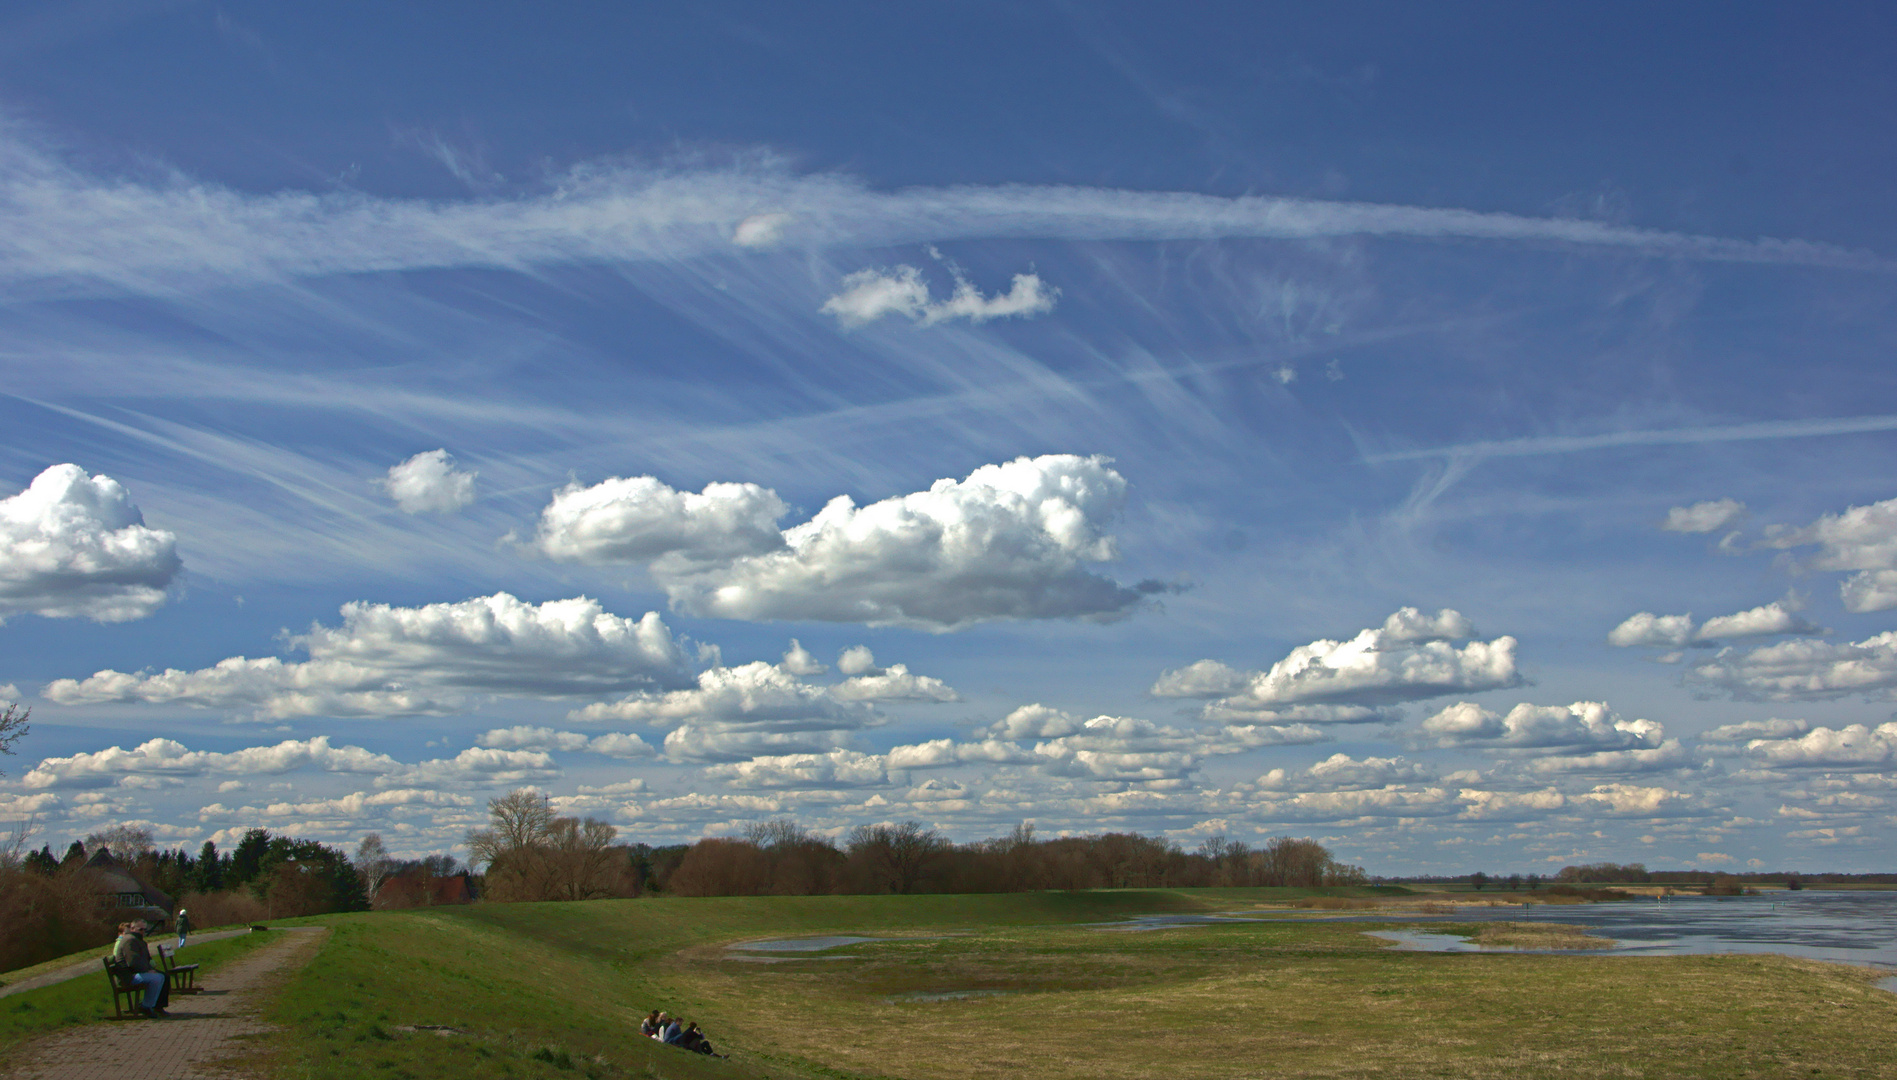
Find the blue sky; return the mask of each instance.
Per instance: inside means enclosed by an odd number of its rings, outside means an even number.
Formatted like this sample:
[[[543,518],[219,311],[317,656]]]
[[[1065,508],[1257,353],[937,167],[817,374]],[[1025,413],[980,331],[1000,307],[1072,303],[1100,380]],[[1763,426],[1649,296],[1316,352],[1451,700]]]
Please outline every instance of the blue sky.
[[[1011,829],[1317,837],[1377,873],[1530,870],[1601,858],[1673,866],[1881,868],[1897,818],[1897,520],[1894,338],[1890,14],[1872,6],[1597,5],[1560,17],[1506,5],[1203,6],[1187,17],[1130,5],[724,5],[466,9],[101,3],[7,7],[0,26],[0,687],[34,713],[0,783],[0,816],[32,816],[53,841],[126,820],[190,846],[257,824],[341,843],[376,829],[399,851],[453,851],[489,796],[528,783],[647,842],[685,840],[785,814],[822,829],[913,817],[967,839]]]

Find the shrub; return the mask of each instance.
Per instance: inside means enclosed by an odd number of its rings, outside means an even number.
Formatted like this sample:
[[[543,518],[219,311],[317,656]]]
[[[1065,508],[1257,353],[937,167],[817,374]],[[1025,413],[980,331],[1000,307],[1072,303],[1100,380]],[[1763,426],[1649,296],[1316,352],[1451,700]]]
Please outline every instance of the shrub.
[[[206,893],[189,893],[179,898],[179,907],[189,910],[193,924],[200,928],[207,929],[220,926],[251,924],[264,921],[268,916],[266,905],[248,890],[231,890]]]
[[[103,905],[91,871],[69,869],[50,875],[13,868],[0,868],[0,958],[0,971],[29,966],[114,940],[119,910]]]

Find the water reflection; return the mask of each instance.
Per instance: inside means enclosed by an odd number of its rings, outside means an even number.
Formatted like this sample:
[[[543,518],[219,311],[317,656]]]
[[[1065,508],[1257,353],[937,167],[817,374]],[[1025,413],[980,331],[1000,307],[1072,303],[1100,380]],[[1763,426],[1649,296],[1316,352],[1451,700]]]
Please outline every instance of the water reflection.
[[[761,940],[735,943],[725,947],[734,950],[768,952],[813,952],[857,944],[901,939],[838,935],[840,936],[819,936],[802,938]]]
[[[1664,901],[1640,900],[1591,904],[1459,907],[1453,914],[1368,913],[1352,915],[1157,915],[1127,921],[1112,928],[1138,930],[1207,923],[1311,921],[1401,922],[1470,922],[1487,921],[1552,922],[1583,926],[1596,936],[1613,939],[1616,947],[1592,953],[1659,955],[1731,953],[1772,953],[1897,970],[1897,891],[1806,891],[1735,897],[1671,897]],[[1479,951],[1478,947],[1448,935],[1426,934],[1427,939],[1447,938],[1460,944],[1438,951]],[[1411,947],[1434,947],[1420,940]]]

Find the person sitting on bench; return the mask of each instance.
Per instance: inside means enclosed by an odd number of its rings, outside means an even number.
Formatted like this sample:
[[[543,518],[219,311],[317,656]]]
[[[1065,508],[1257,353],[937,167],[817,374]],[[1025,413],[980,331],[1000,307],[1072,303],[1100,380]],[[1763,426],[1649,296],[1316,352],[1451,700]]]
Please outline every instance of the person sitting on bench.
[[[145,988],[144,997],[136,1009],[143,1015],[154,1017],[168,1017],[169,980],[165,973],[154,969],[148,948],[143,936],[148,927],[142,919],[120,924],[120,936],[114,946],[113,959],[124,966],[132,973],[129,979]]]

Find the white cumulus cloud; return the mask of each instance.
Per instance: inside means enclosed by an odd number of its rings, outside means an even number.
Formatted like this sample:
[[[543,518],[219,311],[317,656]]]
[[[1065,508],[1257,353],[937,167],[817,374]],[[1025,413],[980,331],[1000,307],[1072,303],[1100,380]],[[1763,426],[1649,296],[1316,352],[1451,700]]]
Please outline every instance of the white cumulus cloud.
[[[1424,742],[1443,747],[1465,747],[1516,750],[1571,750],[1577,752],[1632,749],[1659,749],[1664,733],[1662,724],[1644,719],[1628,721],[1613,713],[1605,703],[1584,701],[1565,706],[1538,706],[1522,702],[1503,715],[1469,702],[1454,703],[1426,719],[1419,730]]]
[[[408,785],[434,787],[463,785],[482,786],[516,785],[559,778],[563,773],[545,751],[473,747],[462,751],[453,758],[423,761],[375,778],[376,786]]]
[[[1446,789],[1438,787],[1414,788],[1397,786],[1302,792],[1283,799],[1266,798],[1256,809],[1271,819],[1312,823],[1353,821],[1382,818],[1410,819],[1448,815],[1460,809],[1454,798]]]
[[[853,676],[830,688],[831,695],[841,701],[916,701],[953,702],[961,700],[960,695],[939,678],[912,674],[904,664],[894,664],[878,673]]]
[[[1794,604],[1784,601],[1776,601],[1771,603],[1733,614],[1709,618],[1696,633],[1696,639],[1702,641],[1716,641],[1739,637],[1823,633],[1823,629],[1798,616]]]
[[[1696,627],[1691,614],[1662,616],[1643,611],[1628,618],[1609,632],[1608,643],[1620,647],[1646,646],[1664,648],[1679,648],[1688,644],[1711,642],[1744,637],[1824,633],[1824,629],[1809,622],[1797,614],[1798,602],[1794,599],[1774,602],[1733,614],[1713,617]]]
[[[453,457],[444,448],[420,453],[390,468],[381,484],[401,510],[409,514],[434,513],[453,513],[471,504],[475,499],[476,472],[459,470]]]
[[[972,282],[957,274],[952,294],[945,300],[935,301],[917,266],[899,265],[891,269],[865,269],[845,276],[838,293],[829,298],[819,310],[835,317],[845,328],[859,327],[890,315],[900,315],[926,326],[956,318],[978,323],[1005,317],[1025,317],[1052,311],[1058,292],[1033,273],[1015,274],[1009,292],[984,297]]]
[[[1590,791],[1574,797],[1573,802],[1613,816],[1637,818],[1648,818],[1689,815],[1700,811],[1700,799],[1692,793],[1655,786],[1643,786],[1621,783],[1598,785]]]
[[[656,750],[634,733],[611,733],[595,736],[558,730],[542,726],[518,725],[513,727],[490,729],[477,738],[479,745],[489,748],[540,751],[587,752],[618,758],[639,758],[656,756]]]
[[[986,733],[996,738],[1008,740],[1018,740],[1052,738],[1072,734],[1081,730],[1082,721],[1070,713],[1037,703],[1015,708],[1002,720],[988,727]]]
[[[713,667],[698,674],[696,687],[663,692],[649,691],[632,694],[617,701],[592,704],[574,712],[570,719],[583,722],[628,721],[662,725],[688,723],[778,731],[859,728],[877,723],[876,715],[864,705],[837,700],[823,687],[806,683],[777,665],[756,661],[734,667]]]
[[[931,768],[970,763],[1009,764],[1032,763],[1036,758],[1013,742],[991,739],[975,742],[959,742],[947,738],[920,743],[892,747],[885,759],[889,769],[898,770]]]
[[[823,674],[829,669],[794,637],[790,642],[790,647],[783,655],[779,664],[780,668],[789,674],[804,677]]]
[[[1180,781],[1193,772],[1205,758],[1240,753],[1266,746],[1309,744],[1328,740],[1326,733],[1309,725],[1229,725],[1216,729],[1184,729],[1135,718],[1102,715],[1084,722],[1076,732],[1045,740],[1033,747],[1044,771],[1057,775],[1118,782]]]
[[[1826,642],[1813,639],[1795,639],[1744,651],[1724,649],[1709,660],[1688,667],[1688,685],[1726,693],[1741,699],[1786,700],[1816,700],[1859,694],[1869,698],[1888,700],[1897,695],[1897,630],[1876,635],[1859,642]]]
[[[1761,739],[1781,739],[1803,734],[1811,729],[1812,725],[1804,719],[1790,719],[1770,718],[1765,720],[1749,721],[1719,726],[1702,733],[1698,738],[1702,743],[1723,744],[1742,744]]]
[[[767,755],[745,760],[707,766],[704,771],[707,777],[723,780],[736,789],[822,790],[886,785],[888,781],[882,757],[851,750],[835,750],[830,752]]]
[[[1556,754],[1535,759],[1530,766],[1533,772],[1545,774],[1567,773],[1588,774],[1632,774],[1676,770],[1690,767],[1695,763],[1678,739],[1666,739],[1655,747],[1600,751],[1580,754]]]
[[[710,484],[699,494],[677,491],[650,476],[561,489],[543,512],[536,544],[549,557],[590,563],[643,562],[680,611],[708,617],[856,622],[945,631],[992,619],[1081,618],[1100,620],[1122,617],[1160,586],[1125,587],[1085,567],[1117,558],[1115,540],[1104,531],[1123,504],[1127,483],[1102,456],[1049,455],[978,468],[964,480],[940,479],[928,489],[859,507],[846,495],[831,500],[813,519],[784,531],[775,525],[787,509],[773,492],[753,484]]]
[[[698,574],[672,575],[659,563],[654,574],[680,608],[696,615],[754,620],[787,619],[856,622],[943,631],[995,619],[1078,618],[1100,620],[1123,617],[1147,595],[1084,568],[1117,557],[1115,541],[1103,531],[1122,506],[1127,483],[1102,456],[1050,455],[979,467],[964,480],[940,479],[928,489],[859,507],[845,495],[832,500],[813,519],[784,532],[782,549],[743,557]]]
[[[93,476],[75,464],[62,464],[45,469],[21,492],[0,501],[0,622],[8,615],[28,612],[47,617],[85,617],[106,623],[147,617],[166,601],[167,590],[182,567],[173,533],[148,527],[123,486],[106,475]]]
[[[1202,661],[1161,675],[1150,690],[1158,696],[1224,696],[1206,707],[1208,719],[1252,717],[1262,720],[1358,722],[1391,718],[1373,708],[1445,695],[1511,687],[1523,682],[1515,661],[1516,639],[1506,636],[1488,642],[1472,641],[1458,648],[1442,634],[1471,632],[1467,619],[1449,608],[1429,617],[1408,607],[1391,616],[1382,627],[1367,629],[1348,641],[1320,640],[1296,648],[1268,670],[1239,673],[1215,661]],[[1337,707],[1337,712],[1296,715],[1289,710],[1317,706]]]
[[[100,751],[44,759],[21,779],[26,788],[95,787],[118,783],[122,778],[146,776],[189,778],[217,775],[255,775],[278,774],[309,766],[335,772],[387,775],[405,768],[392,758],[353,746],[332,746],[327,736],[320,736],[306,740],[287,740],[272,746],[253,747],[230,752],[193,751],[177,741],[164,738],[151,739],[130,750],[115,746]]]
[[[1841,596],[1847,610],[1861,613],[1897,608],[1897,498],[1862,506],[1851,507],[1841,513],[1824,516],[1802,529],[1780,531],[1767,543],[1780,549],[1816,545],[1820,548],[1809,564],[1812,569],[1831,571],[1858,571],[1841,584]]]
[[[393,715],[446,712],[464,706],[470,694],[552,697],[592,695],[651,685],[678,685],[690,679],[682,649],[656,612],[634,620],[606,613],[598,602],[584,597],[532,605],[503,592],[491,596],[411,608],[356,602],[343,605],[341,627],[316,626],[290,641],[309,653],[309,662],[234,657],[195,671],[171,669],[155,674],[102,671],[84,680],[62,679],[46,685],[42,695],[56,703],[72,705],[117,702],[176,703],[199,707],[251,707],[276,718],[311,715]]]
[[[293,802],[287,801],[271,803],[261,807],[248,806],[232,809],[215,804],[202,808],[200,818],[277,819],[341,819],[353,823],[403,810],[424,811],[440,808],[466,808],[476,804],[473,796],[418,788],[399,788],[375,792],[356,792],[341,797]]]
[[[1359,760],[1341,752],[1296,773],[1280,768],[1271,770],[1258,779],[1257,788],[1268,791],[1325,791],[1376,788],[1435,780],[1438,773],[1432,766],[1400,757],[1383,758],[1372,756]]]
[[[1664,530],[1685,533],[1707,533],[1716,531],[1735,523],[1745,513],[1745,504],[1729,497],[1670,508],[1660,527]]]
[[[1837,769],[1876,768],[1897,760],[1897,723],[1885,723],[1873,728],[1859,723],[1841,728],[1817,727],[1794,737],[1756,739],[1746,744],[1747,754],[1771,767],[1825,767]]]
[[[859,645],[846,648],[839,654],[838,668],[841,673],[847,676],[855,676],[879,674],[881,670],[876,664],[873,652],[866,646]]]
[[[1498,821],[1525,820],[1543,817],[1568,806],[1568,798],[1561,792],[1553,788],[1522,792],[1465,788],[1458,792],[1457,799],[1464,805],[1460,817],[1471,820]]]
[[[535,543],[542,553],[557,560],[591,563],[664,561],[667,572],[678,573],[780,549],[786,545],[776,523],[789,509],[773,491],[751,483],[710,483],[699,493],[676,490],[650,476],[610,479],[588,487],[574,482],[558,491],[542,513]]]
[[[1617,647],[1647,646],[1676,648],[1692,641],[1694,634],[1692,614],[1659,616],[1648,612],[1640,612],[1627,618],[1609,633],[1607,641]]]
[[[1415,607],[1406,606],[1391,614],[1383,623],[1383,639],[1387,642],[1422,642],[1444,640],[1466,639],[1475,636],[1476,632],[1470,620],[1459,612],[1452,609],[1442,609],[1433,614],[1426,613]]]

